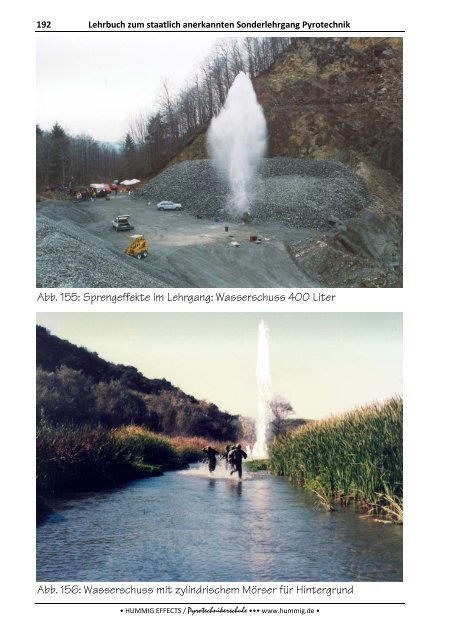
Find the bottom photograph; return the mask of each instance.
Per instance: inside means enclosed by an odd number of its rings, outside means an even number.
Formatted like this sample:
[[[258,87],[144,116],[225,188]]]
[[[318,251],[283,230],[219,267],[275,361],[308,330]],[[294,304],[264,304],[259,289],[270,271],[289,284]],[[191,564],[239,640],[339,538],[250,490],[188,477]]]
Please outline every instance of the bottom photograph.
[[[230,581],[396,582],[403,580],[403,484],[402,313],[37,313],[36,451],[37,581],[167,582]]]

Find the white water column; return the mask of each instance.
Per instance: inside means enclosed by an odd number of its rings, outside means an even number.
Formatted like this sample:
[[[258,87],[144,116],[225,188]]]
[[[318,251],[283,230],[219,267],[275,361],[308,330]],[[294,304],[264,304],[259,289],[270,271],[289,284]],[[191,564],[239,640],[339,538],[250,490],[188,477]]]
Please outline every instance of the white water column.
[[[265,154],[267,143],[267,127],[263,109],[259,104],[250,78],[241,71],[236,77],[228,93],[225,103],[217,117],[212,119],[208,132],[208,145],[211,156],[220,172],[228,180],[230,191],[230,201],[228,205],[231,211],[240,216],[245,212],[249,213],[254,195],[258,165]]]
[[[262,319],[258,328],[258,341],[256,371],[256,375],[258,391],[257,406],[256,433],[256,441],[252,450],[252,459],[260,459],[268,457],[268,445],[269,429],[271,418],[270,399],[271,401],[271,380],[269,350],[269,332],[268,328]]]

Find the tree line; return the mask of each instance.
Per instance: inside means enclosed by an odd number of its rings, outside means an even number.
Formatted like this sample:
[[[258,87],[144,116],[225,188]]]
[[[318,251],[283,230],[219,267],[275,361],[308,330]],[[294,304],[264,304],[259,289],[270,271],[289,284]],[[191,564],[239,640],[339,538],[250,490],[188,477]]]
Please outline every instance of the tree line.
[[[101,143],[86,135],[70,136],[57,121],[49,132],[36,125],[36,178],[38,191],[48,189],[61,189],[70,185],[75,186],[84,185],[95,182],[105,182],[114,180],[121,173],[121,153],[112,145],[105,143]]]
[[[173,94],[168,79],[162,81],[156,109],[151,113],[140,113],[135,117],[118,150],[113,145],[99,142],[86,135],[70,136],[57,121],[49,132],[36,125],[37,183],[38,190],[72,185],[84,185],[88,183],[109,181],[115,178],[149,176],[160,169],[194,137],[204,130],[223,105],[229,89],[238,73],[243,71],[253,78],[267,70],[275,61],[280,54],[292,46],[295,39],[288,37],[260,37],[221,40],[178,94]]]

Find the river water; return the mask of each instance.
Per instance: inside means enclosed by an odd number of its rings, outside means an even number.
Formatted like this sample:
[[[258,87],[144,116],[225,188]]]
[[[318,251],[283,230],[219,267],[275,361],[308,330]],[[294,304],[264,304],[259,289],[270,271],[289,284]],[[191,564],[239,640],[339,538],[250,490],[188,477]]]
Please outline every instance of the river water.
[[[217,477],[211,478],[202,466],[187,471],[167,473],[161,477],[139,480],[115,490],[83,494],[59,500],[52,515],[37,529],[37,581],[46,581],[393,581],[402,581],[402,527],[374,523],[345,508],[332,513],[316,508],[312,495],[292,485],[287,480],[262,473],[245,474],[242,483],[219,470]]]

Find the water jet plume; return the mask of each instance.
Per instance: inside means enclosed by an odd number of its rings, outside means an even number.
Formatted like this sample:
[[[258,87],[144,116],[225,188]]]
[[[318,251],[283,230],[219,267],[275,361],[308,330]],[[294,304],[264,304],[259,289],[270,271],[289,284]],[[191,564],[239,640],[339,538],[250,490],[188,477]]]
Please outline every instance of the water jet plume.
[[[257,171],[259,163],[265,153],[267,144],[267,129],[265,117],[262,108],[259,104],[250,79],[245,73],[239,72],[230,88],[225,103],[217,117],[213,117],[208,133],[208,146],[210,154],[222,176],[228,181],[230,192],[230,199],[227,205],[230,211],[237,216],[249,214],[256,189]]]
[[[271,417],[270,398],[271,400],[271,381],[269,351],[268,328],[262,319],[258,328],[258,347],[257,352],[256,375],[258,390],[258,397],[256,427],[256,441],[252,450],[252,459],[262,459],[268,457],[268,439],[270,427]]]

